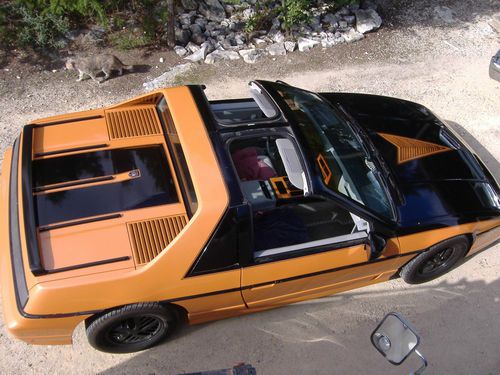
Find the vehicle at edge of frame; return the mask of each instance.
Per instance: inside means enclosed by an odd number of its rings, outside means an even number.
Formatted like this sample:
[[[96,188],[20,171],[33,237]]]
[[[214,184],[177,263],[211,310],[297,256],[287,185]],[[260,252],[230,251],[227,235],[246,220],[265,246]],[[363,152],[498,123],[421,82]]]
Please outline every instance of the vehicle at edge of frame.
[[[409,283],[422,283],[441,276],[475,254],[495,244],[500,237],[499,184],[473,150],[439,118],[420,104],[389,97],[346,93],[314,93],[279,82],[254,81],[249,84],[250,98],[208,101],[201,85],[161,89],[110,107],[42,119],[26,125],[4,156],[0,190],[0,276],[5,326],[12,335],[31,344],[71,344],[74,328],[84,320],[90,345],[107,352],[135,352],[158,344],[182,322],[193,324],[259,311],[311,298],[316,298],[400,277]]]

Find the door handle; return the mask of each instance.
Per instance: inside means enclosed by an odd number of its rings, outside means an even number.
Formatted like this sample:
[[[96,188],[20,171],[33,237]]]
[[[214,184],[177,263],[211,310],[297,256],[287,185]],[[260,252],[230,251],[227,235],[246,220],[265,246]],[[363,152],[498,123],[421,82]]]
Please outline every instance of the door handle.
[[[250,287],[250,291],[255,291],[259,290],[266,289],[273,287],[277,284],[276,280],[275,282],[272,282],[261,285],[253,286],[255,287]]]

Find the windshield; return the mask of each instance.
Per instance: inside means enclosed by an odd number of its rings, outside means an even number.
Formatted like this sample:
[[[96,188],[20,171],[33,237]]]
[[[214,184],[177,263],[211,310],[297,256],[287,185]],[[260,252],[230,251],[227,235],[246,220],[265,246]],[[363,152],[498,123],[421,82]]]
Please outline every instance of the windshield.
[[[379,173],[362,141],[351,126],[338,117],[333,108],[316,94],[285,85],[278,85],[277,91],[292,112],[300,130],[315,160],[317,171],[322,174],[323,181],[327,187],[336,193],[342,194],[386,217],[392,217],[392,211],[386,191],[383,187]]]

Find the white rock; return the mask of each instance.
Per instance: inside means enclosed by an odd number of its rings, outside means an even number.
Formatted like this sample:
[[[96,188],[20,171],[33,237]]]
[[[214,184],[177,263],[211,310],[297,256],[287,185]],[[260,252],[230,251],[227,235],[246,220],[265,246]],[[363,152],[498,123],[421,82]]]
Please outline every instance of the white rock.
[[[285,37],[281,31],[277,31],[275,32],[271,32],[270,31],[269,36],[274,42],[279,43],[284,42],[285,38]]]
[[[262,47],[266,45],[268,43],[263,39],[259,38],[255,38],[254,37],[253,42],[257,47]]]
[[[304,52],[308,51],[317,45],[321,43],[317,41],[312,39],[306,38],[302,38],[302,37],[298,39],[298,47],[299,51]]]
[[[348,27],[348,25],[347,21],[342,19],[342,21],[341,19],[338,23],[339,28],[344,29]]]
[[[185,57],[185,59],[194,62],[198,62],[204,60],[207,54],[207,48],[205,47],[201,47],[203,48],[200,48],[189,56]]]
[[[357,41],[364,38],[363,34],[351,28],[346,32],[342,33],[343,39],[344,37],[345,42],[349,43]]]
[[[162,56],[159,60],[160,63],[163,63],[164,62],[164,58]]]
[[[244,49],[239,51],[240,54],[245,62],[248,63],[253,64],[265,54],[264,50],[258,49]]]
[[[191,53],[194,53],[200,50],[200,46],[199,46],[192,42],[189,42],[186,46],[187,51]]]
[[[218,61],[223,60],[236,60],[240,58],[240,55],[235,51],[230,51],[217,49],[213,52],[207,55],[205,59],[205,63],[209,64],[213,64]]]
[[[372,9],[368,9],[364,10],[360,9],[355,11],[356,21],[356,30],[360,33],[365,33],[377,29],[381,26],[382,22],[381,18],[376,11]]]
[[[277,56],[286,55],[286,50],[283,42],[279,43],[276,43],[272,44],[267,47],[267,50],[271,56]]]
[[[206,48],[206,54],[210,53],[215,50],[215,48],[211,41],[206,41],[200,45],[200,48]]]
[[[185,56],[188,52],[184,47],[176,45],[174,48],[175,53],[181,57]]]
[[[293,52],[296,48],[297,44],[295,41],[285,41],[284,44],[285,49],[289,52]]]
[[[58,71],[55,69],[53,69],[52,72],[55,73]]]
[[[322,38],[321,40],[321,44],[323,48],[328,48],[334,46],[336,44],[334,39],[332,38],[326,37],[328,38]]]
[[[186,63],[187,64],[178,65],[173,67],[158,77],[148,82],[143,83],[143,88],[144,86],[145,91],[150,91],[162,87],[168,86],[172,84],[177,76],[187,72],[193,68],[194,64]]]

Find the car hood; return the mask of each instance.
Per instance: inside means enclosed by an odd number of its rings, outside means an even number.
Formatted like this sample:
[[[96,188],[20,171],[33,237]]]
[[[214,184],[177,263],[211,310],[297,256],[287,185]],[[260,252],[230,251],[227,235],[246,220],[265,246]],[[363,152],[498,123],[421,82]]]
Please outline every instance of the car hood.
[[[482,167],[475,157],[446,127],[433,113],[424,106],[408,101],[380,96],[357,94],[329,93],[321,95],[333,104],[340,107],[364,129],[390,171],[391,176],[395,181],[401,197],[400,208],[400,218],[403,223],[419,224],[427,219],[448,216],[458,217],[466,213],[491,211],[493,206],[487,177]]]

